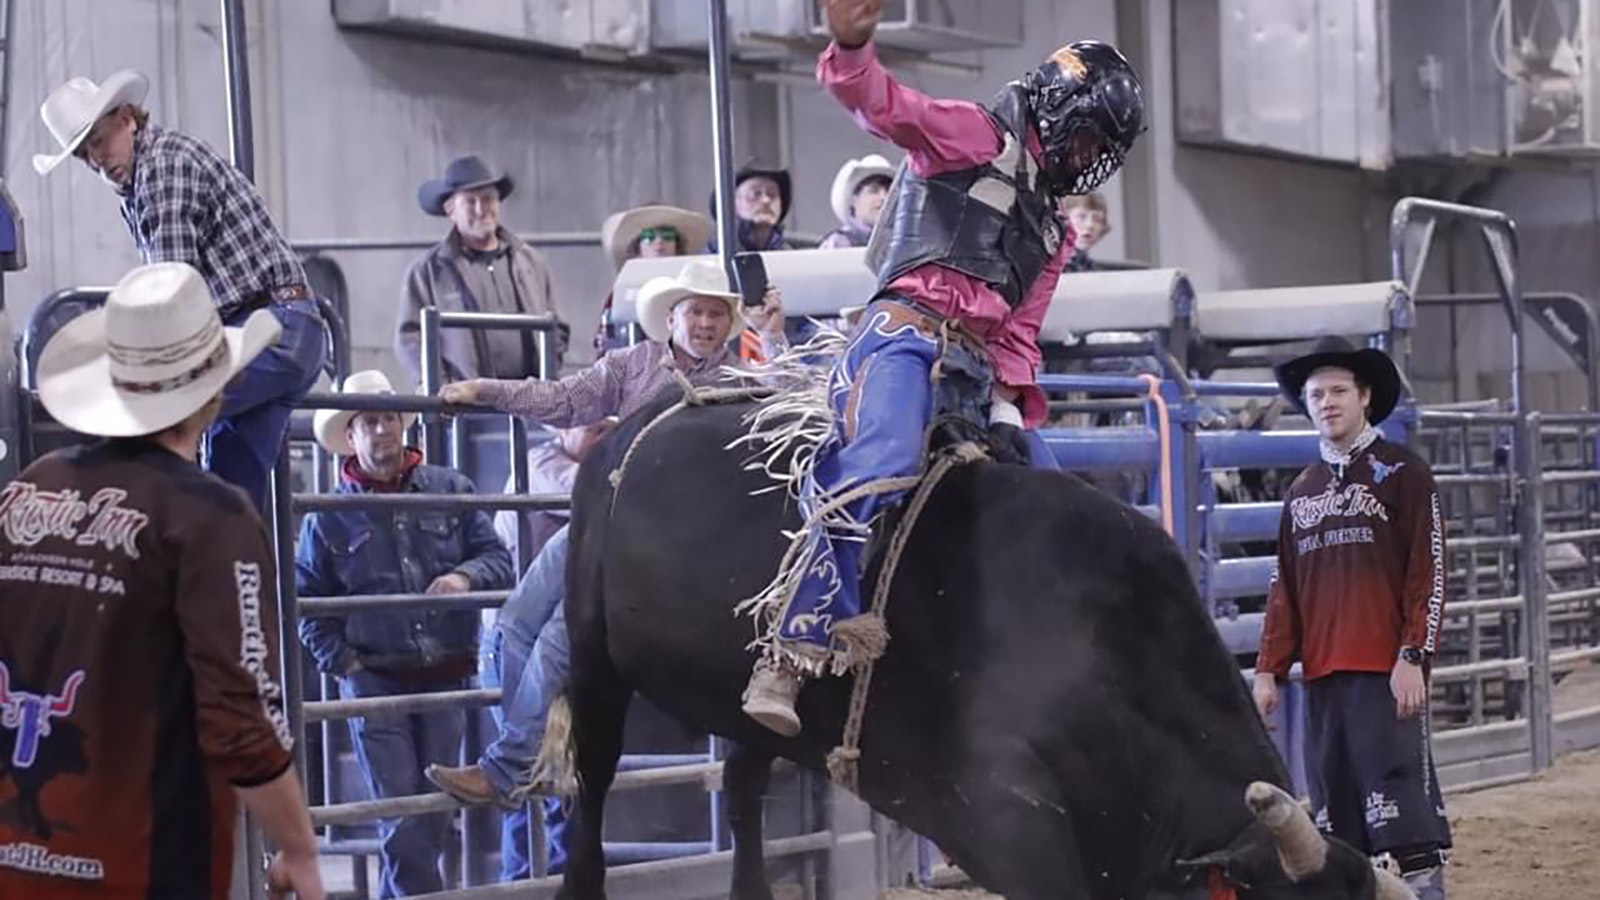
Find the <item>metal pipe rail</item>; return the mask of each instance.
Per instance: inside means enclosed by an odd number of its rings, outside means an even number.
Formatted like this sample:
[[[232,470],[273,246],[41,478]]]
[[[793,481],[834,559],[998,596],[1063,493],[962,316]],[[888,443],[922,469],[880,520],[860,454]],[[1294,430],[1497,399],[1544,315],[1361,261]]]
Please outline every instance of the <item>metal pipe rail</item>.
[[[296,513],[328,511],[375,511],[454,512],[497,511],[502,509],[544,511],[569,509],[571,496],[560,494],[543,494],[518,496],[502,495],[406,493],[402,494],[294,494],[293,507]]]
[[[362,824],[384,818],[394,818],[453,811],[464,806],[448,794],[440,792],[310,807],[313,826]],[[618,772],[611,787],[612,791],[638,790],[672,785],[699,784],[709,790],[720,788],[724,763],[718,761],[679,766]]]
[[[461,709],[474,709],[493,705],[501,701],[501,689],[467,689],[416,694],[402,694],[321,701],[306,701],[301,704],[306,723],[347,719],[377,714],[421,713]]]
[[[634,883],[656,885],[664,878],[702,866],[726,866],[732,863],[733,851],[726,850],[699,856],[667,859],[607,868],[607,888]],[[417,900],[524,900],[552,897],[562,884],[561,876],[548,877],[496,884],[417,896]],[[840,839],[831,831],[817,831],[805,835],[767,840],[763,844],[763,855],[768,860],[816,853],[831,850]]]
[[[306,617],[385,611],[489,609],[501,607],[511,592],[502,591],[471,591],[455,594],[394,594],[352,595],[336,597],[301,597],[298,601],[299,612]]]

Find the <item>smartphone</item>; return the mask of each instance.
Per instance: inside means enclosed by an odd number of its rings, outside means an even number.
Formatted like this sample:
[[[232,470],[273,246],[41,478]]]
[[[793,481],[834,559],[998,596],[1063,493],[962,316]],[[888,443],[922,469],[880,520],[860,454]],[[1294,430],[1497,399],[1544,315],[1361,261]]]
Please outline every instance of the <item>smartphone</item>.
[[[739,252],[732,257],[737,290],[744,306],[759,306],[763,304],[768,285],[768,278],[763,259],[759,252]]]

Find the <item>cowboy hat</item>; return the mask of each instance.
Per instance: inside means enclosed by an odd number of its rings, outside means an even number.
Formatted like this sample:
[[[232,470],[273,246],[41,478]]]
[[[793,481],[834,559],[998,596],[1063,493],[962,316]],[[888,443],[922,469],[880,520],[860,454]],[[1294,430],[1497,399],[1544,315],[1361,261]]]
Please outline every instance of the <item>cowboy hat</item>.
[[[833,212],[842,225],[851,224],[851,205],[856,190],[867,179],[876,177],[892,182],[896,169],[886,158],[877,154],[870,154],[859,159],[848,160],[838,171],[833,182],[830,199]]]
[[[38,397],[52,417],[74,431],[97,436],[124,437],[151,434],[181,422],[219,394],[230,380],[265,348],[277,342],[282,328],[269,310],[256,310],[240,328],[224,328],[212,295],[200,273],[186,263],[166,262],[141,266],[128,273],[112,289],[103,307],[84,313],[61,327],[45,346],[38,361]]]
[[[615,213],[604,222],[601,232],[601,239],[604,250],[619,271],[628,258],[630,247],[644,229],[670,225],[680,234],[680,250],[686,254],[698,253],[706,249],[713,223],[706,217],[688,210],[666,205],[647,205]]]
[[[1379,350],[1367,348],[1358,349],[1343,337],[1331,336],[1320,339],[1313,347],[1310,353],[1294,358],[1275,367],[1276,379],[1286,399],[1303,414],[1308,414],[1303,397],[1305,383],[1316,370],[1330,367],[1348,370],[1371,391],[1367,420],[1375,426],[1392,413],[1404,388],[1404,379],[1389,356]]]
[[[503,200],[511,194],[515,184],[508,174],[497,175],[475,154],[453,160],[447,167],[442,178],[426,181],[418,188],[418,202],[425,213],[436,216],[445,216],[444,203],[456,192],[492,185],[497,187],[499,198]]]
[[[355,451],[348,440],[348,424],[360,412],[355,410],[318,409],[313,417],[313,433],[318,443],[335,456],[353,456]],[[348,375],[339,393],[358,395],[392,395],[396,393],[386,375],[380,370],[364,370]],[[418,417],[416,412],[401,413],[402,427],[408,430]]]
[[[744,164],[734,175],[734,185],[735,189],[745,181],[755,177],[763,177],[771,179],[778,185],[781,208],[778,218],[780,224],[788,217],[792,206],[792,178],[787,169],[771,167],[752,160]],[[714,190],[710,198],[710,210],[716,214],[716,198]]]
[[[141,105],[147,96],[149,85],[147,77],[131,68],[113,73],[100,85],[85,77],[74,77],[52,91],[40,107],[40,115],[46,127],[61,148],[57,154],[34,154],[32,164],[38,174],[46,175],[73,153],[87,136],[96,122],[109,111],[125,104]]]
[[[670,337],[669,313],[681,301],[692,296],[706,296],[724,300],[728,304],[733,321],[733,333],[744,326],[740,304],[740,294],[729,291],[729,282],[720,264],[711,260],[696,260],[686,264],[676,278],[662,276],[650,279],[639,288],[637,303],[637,319],[646,336],[652,340],[665,341]]]

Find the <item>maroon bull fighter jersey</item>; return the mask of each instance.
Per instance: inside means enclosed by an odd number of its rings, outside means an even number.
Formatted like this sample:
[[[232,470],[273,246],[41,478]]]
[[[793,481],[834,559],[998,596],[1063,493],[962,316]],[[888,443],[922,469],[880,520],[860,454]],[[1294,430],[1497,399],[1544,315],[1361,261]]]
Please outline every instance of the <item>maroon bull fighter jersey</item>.
[[[235,801],[231,786],[252,786],[272,780],[290,766],[290,738],[275,675],[274,577],[266,531],[243,494],[155,443],[135,439],[107,441],[46,455],[0,491],[0,899],[38,900],[226,897],[230,880]]]

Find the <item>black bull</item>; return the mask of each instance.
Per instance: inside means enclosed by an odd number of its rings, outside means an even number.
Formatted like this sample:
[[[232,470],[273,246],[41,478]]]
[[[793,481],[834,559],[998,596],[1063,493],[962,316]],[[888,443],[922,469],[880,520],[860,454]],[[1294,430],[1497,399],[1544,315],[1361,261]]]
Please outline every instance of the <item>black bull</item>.
[[[930,497],[895,576],[888,616],[892,641],[877,667],[860,742],[860,795],[873,807],[932,840],[980,884],[1015,900],[1078,898],[1200,898],[1224,876],[1243,898],[1373,898],[1377,880],[1365,858],[1340,842],[1303,841],[1311,822],[1299,808],[1276,832],[1265,826],[1292,803],[1257,787],[1258,820],[1244,798],[1252,782],[1289,783],[1232,660],[1205,614],[1178,549],[1153,522],[1070,476],[980,462],[954,469]],[[742,715],[739,696],[751,669],[752,622],[732,610],[771,579],[798,514],[780,491],[750,496],[772,482],[743,468],[747,452],[723,449],[744,430],[745,403],[692,408],[659,421],[633,450],[615,490],[613,474],[660,404],[625,421],[584,463],[575,489],[567,613],[574,653],[570,697],[581,791],[571,828],[563,897],[602,898],[601,813],[619,755],[627,703],[635,690],[687,724],[725,736],[742,746],[728,760],[725,781],[735,842],[734,898],[769,898],[760,853],[760,803],[771,758],[782,757],[821,773],[846,719],[851,679],[810,681],[798,703],[805,730],[783,740]]]

